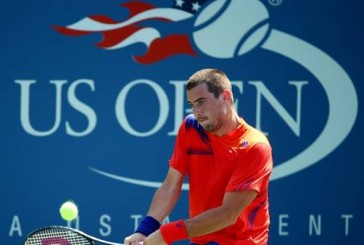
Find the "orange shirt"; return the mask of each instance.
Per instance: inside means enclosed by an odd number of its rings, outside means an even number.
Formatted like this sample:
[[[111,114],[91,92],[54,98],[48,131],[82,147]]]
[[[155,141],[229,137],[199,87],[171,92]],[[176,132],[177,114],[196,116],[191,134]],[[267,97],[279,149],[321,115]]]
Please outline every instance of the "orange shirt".
[[[169,165],[184,175],[188,175],[190,188],[189,195],[189,209],[191,218],[209,209],[220,206],[226,192],[249,190],[256,190],[258,194],[254,201],[240,214],[237,223],[217,232],[190,239],[192,243],[201,244],[213,241],[225,245],[230,245],[266,244],[268,239],[269,216],[268,207],[268,183],[270,174],[272,170],[272,159],[271,148],[267,139],[262,133],[250,126],[242,119],[238,128],[229,134],[219,137],[204,131],[193,115],[189,115],[184,120],[177,135],[175,148]]]

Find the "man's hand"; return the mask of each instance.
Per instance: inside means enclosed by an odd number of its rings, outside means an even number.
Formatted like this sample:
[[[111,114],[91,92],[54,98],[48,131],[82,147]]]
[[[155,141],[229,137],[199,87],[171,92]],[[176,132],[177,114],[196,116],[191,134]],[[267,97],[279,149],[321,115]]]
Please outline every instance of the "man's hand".
[[[146,237],[146,236],[140,233],[135,233],[129,236],[124,239],[124,244],[127,245],[139,245],[139,243],[143,244],[141,243]]]
[[[164,240],[159,229],[151,234],[146,238],[144,240],[143,245],[168,245]]]

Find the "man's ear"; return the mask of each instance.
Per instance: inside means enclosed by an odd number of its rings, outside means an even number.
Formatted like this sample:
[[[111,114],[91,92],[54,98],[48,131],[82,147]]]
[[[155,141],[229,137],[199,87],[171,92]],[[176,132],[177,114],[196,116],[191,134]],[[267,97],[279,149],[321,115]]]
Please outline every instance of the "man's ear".
[[[226,101],[230,101],[231,99],[231,95],[230,91],[226,90],[224,90],[223,93],[223,99]]]

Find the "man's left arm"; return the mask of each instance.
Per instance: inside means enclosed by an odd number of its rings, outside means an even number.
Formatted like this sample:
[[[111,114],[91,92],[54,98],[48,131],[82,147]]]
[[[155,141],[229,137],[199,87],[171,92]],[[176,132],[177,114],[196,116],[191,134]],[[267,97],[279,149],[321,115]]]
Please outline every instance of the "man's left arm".
[[[229,226],[235,223],[239,215],[255,198],[258,193],[254,190],[245,190],[239,191],[229,192],[225,193],[222,205],[218,207],[208,210],[193,218],[184,220],[185,227],[189,238],[195,237],[211,233],[220,230]],[[144,244],[152,245],[155,244],[166,244],[159,229],[155,232],[147,237]]]
[[[194,237],[203,235],[217,231],[225,228],[235,223],[239,215],[255,198],[258,193],[254,190],[245,190],[239,191],[229,192],[225,193],[222,205],[218,207],[208,210],[195,217],[191,219],[185,220],[186,227],[189,237]]]

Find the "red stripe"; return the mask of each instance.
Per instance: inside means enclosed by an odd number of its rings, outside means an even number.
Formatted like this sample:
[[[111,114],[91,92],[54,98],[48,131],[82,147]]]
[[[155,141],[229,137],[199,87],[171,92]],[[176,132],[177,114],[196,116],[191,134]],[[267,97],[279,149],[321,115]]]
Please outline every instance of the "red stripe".
[[[90,16],[89,18],[98,22],[100,22],[106,24],[117,24],[118,22],[107,16],[101,15],[93,15],[95,16]]]
[[[62,34],[72,36],[78,36],[88,34],[93,32],[90,31],[83,31],[70,29],[66,27],[58,26],[53,26],[53,30],[54,29]]]
[[[197,56],[197,54],[190,44],[189,37],[185,35],[179,34],[171,35],[164,38],[160,38],[156,39],[151,43],[149,48],[147,52],[144,56],[134,56],[133,58],[139,63],[144,64],[148,64],[156,62],[164,59],[170,56],[180,54],[184,54]]]
[[[148,3],[138,1],[134,1],[132,2],[127,2],[122,4],[122,6],[128,8],[129,12],[129,18],[147,10],[155,8],[156,7]]]

